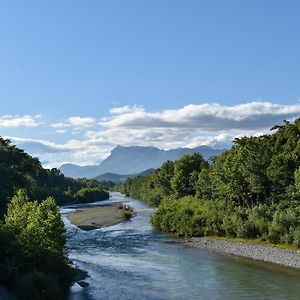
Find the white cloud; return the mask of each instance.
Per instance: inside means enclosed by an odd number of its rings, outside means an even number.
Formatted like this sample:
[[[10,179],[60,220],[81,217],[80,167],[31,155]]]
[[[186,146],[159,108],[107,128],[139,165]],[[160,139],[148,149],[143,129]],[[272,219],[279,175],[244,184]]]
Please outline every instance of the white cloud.
[[[90,127],[96,125],[97,125],[97,119],[90,117],[69,117],[66,122],[62,122],[56,123],[51,124],[50,127],[57,129],[61,129],[72,128],[80,129],[83,127]]]
[[[44,167],[50,168],[54,167],[58,167],[64,163],[74,163],[80,165],[93,164],[101,162],[108,154],[110,150],[115,146],[103,141],[103,142],[84,140],[82,141],[73,139],[68,141],[64,143],[56,143],[41,139],[34,139],[14,137],[7,136],[8,137],[3,137],[9,139],[20,148],[32,155],[39,158],[41,161],[45,162]]]
[[[5,115],[1,117],[0,118],[0,127],[12,128],[23,127],[36,127],[40,125],[40,124],[37,119],[38,119],[42,116],[38,115],[34,116],[29,115],[19,116]]]
[[[66,128],[71,126],[70,124],[64,123],[54,123],[50,125],[50,127],[58,129]]]
[[[132,106],[131,106],[125,105],[127,106],[119,107],[115,107],[110,109],[110,113],[112,114],[119,115],[127,113],[131,113],[139,111],[144,111],[144,108],[141,106],[136,105]]]
[[[89,127],[97,124],[97,120],[95,118],[89,117],[70,117],[68,120],[70,124],[71,125],[75,127],[81,127],[81,126],[85,127]]]
[[[44,161],[48,161],[47,166],[59,166],[63,163],[68,162],[83,165],[97,163],[109,155],[112,148],[119,144],[126,146],[134,145],[145,146],[154,146],[164,149],[183,147],[193,148],[202,145],[211,146],[217,148],[229,147],[233,139],[237,137],[269,133],[269,129],[276,124],[282,124],[282,120],[295,118],[300,116],[300,103],[289,105],[274,104],[269,102],[252,102],[233,106],[226,106],[218,104],[190,104],[178,109],[157,111],[146,111],[142,106],[127,106],[112,108],[108,116],[99,120],[89,117],[71,117],[61,123],[55,123],[49,126],[55,129],[57,133],[65,133],[67,128],[70,140],[62,143],[54,143],[46,140],[14,139],[18,144],[25,145],[28,152],[36,155]],[[13,116],[4,116],[0,120],[11,120]]]
[[[275,104],[268,102],[253,102],[232,106],[225,106],[218,104],[190,104],[176,110],[166,110],[159,112],[148,112],[141,108],[137,109],[131,109],[128,107],[118,108],[117,111],[111,110],[114,115],[109,119],[102,122],[105,127],[110,128],[122,127],[125,128],[147,128],[151,127],[156,128],[196,128],[205,131],[218,131],[226,129],[245,129],[264,128],[269,127],[283,120],[295,117],[300,115],[300,104],[286,105]]]

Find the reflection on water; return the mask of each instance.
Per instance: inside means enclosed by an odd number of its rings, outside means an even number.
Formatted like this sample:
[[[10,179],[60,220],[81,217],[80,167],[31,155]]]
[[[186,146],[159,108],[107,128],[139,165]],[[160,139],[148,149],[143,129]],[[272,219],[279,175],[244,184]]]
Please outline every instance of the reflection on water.
[[[151,231],[149,219],[154,210],[141,202],[130,198],[125,198],[119,194],[112,193],[110,200],[102,201],[103,205],[109,201],[128,201],[137,213],[136,217],[129,221],[106,228],[89,231],[83,231],[70,224],[65,217],[72,207],[63,208],[62,213],[68,229],[68,240],[69,256],[76,266],[88,271],[90,277],[86,280],[90,287],[82,288],[75,284],[72,288],[70,299],[120,299],[124,300],[165,299],[239,299],[243,298],[258,299],[299,299],[300,291],[299,281],[300,277],[298,272],[276,267],[275,273],[273,266],[249,262],[239,259],[230,258],[204,250],[186,248],[179,245],[167,243],[170,238]]]

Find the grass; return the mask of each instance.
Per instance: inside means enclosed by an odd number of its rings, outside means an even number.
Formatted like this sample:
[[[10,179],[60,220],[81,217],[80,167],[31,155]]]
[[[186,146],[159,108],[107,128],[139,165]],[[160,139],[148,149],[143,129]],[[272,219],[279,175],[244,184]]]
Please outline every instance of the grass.
[[[98,228],[101,228],[114,225],[126,220],[131,219],[124,215],[124,210],[126,209],[121,208],[120,203],[113,203],[111,204],[103,205],[99,206],[95,206],[77,210],[76,212],[70,213],[67,217],[71,223],[84,230],[90,230]],[[132,214],[131,218],[134,215]]]

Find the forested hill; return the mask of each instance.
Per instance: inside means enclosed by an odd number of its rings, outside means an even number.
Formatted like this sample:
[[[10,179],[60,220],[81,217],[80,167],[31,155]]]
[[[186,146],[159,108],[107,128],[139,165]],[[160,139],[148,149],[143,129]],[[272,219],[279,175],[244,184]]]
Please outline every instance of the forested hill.
[[[136,174],[125,175],[121,175],[113,173],[106,173],[95,177],[96,180],[100,182],[110,182],[114,184],[120,183],[125,181],[129,178],[131,178],[141,176],[145,176],[150,174],[156,170],[153,169],[148,169],[140,173]]]
[[[110,196],[100,183],[94,180],[76,180],[66,177],[56,169],[49,170],[43,169],[39,161],[13,145],[8,140],[0,138],[0,202],[1,206],[0,219],[0,284],[6,286],[21,299],[35,300],[66,299],[68,290],[74,281],[76,272],[74,268],[70,265],[65,250],[66,237],[64,225],[57,204],[64,204],[78,202],[87,202],[106,199]]]
[[[13,195],[20,189],[25,189],[30,199],[41,200],[51,196],[56,200],[57,204],[62,204],[98,200],[108,198],[108,194],[102,185],[95,180],[88,180],[84,179],[78,180],[66,177],[57,169],[44,169],[38,159],[30,156],[22,150],[11,144],[9,140],[4,139],[0,137],[0,196],[1,212],[5,211],[6,204]]]
[[[174,162],[168,161],[153,173],[147,176],[130,179],[117,187],[119,191],[143,200],[151,204],[160,206],[152,219],[153,226],[158,230],[193,236],[213,235],[246,238],[258,238],[275,243],[288,243],[300,246],[300,118],[291,123],[286,121],[282,126],[274,126],[272,134],[255,137],[245,137],[234,140],[234,144],[232,148],[214,159],[212,164],[208,164],[200,154],[187,155]]]

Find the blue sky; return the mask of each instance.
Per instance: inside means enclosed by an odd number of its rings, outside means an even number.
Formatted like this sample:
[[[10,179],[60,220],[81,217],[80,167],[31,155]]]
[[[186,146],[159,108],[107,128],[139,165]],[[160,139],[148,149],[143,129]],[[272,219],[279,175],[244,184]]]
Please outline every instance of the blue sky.
[[[270,124],[285,118],[293,118],[300,115],[298,108],[300,96],[299,72],[300,34],[300,1],[249,1],[135,0],[88,0],[31,1],[1,0],[0,8],[0,135],[10,137],[21,145],[26,141],[26,150],[41,158],[46,166],[58,165],[63,162],[92,163],[101,161],[118,142],[129,145],[134,144],[153,145],[163,148],[204,144],[221,147],[227,145],[232,137],[243,134],[257,134],[265,131]],[[165,118],[170,110],[179,118],[166,125]],[[211,125],[217,115],[223,127],[217,128]],[[253,120],[247,125],[236,126],[240,119]],[[224,114],[236,123],[224,121]],[[243,115],[247,106],[251,108],[247,116]],[[115,113],[111,108],[126,107]],[[37,151],[37,142],[45,148]],[[140,122],[141,117],[147,120],[146,125]],[[222,134],[227,137],[215,139]],[[200,106],[206,103],[211,106]]]

